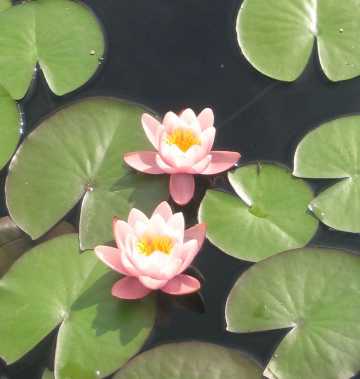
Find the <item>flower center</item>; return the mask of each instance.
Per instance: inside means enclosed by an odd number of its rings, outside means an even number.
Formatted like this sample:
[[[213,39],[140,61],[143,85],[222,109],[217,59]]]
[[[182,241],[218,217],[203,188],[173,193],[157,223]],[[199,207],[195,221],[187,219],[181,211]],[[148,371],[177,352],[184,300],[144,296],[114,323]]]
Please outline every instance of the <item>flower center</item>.
[[[196,145],[200,145],[200,141],[199,139],[194,132],[188,129],[184,128],[176,128],[176,129],[172,131],[172,133],[168,135],[167,139],[167,143],[176,145],[181,151],[186,152],[191,146]]]
[[[169,255],[173,246],[173,241],[170,237],[166,236],[158,235],[144,235],[138,242],[138,248],[141,253],[147,256],[152,255],[156,250],[163,253]]]

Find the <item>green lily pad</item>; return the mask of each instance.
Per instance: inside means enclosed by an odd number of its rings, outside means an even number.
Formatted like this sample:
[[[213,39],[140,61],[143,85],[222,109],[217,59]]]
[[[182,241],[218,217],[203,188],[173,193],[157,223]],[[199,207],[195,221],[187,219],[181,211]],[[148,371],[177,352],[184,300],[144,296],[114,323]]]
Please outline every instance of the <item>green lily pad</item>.
[[[9,217],[0,218],[0,278],[4,275],[18,258],[27,250],[31,248],[33,243],[29,236],[28,236],[15,225]]]
[[[35,239],[39,237],[61,219],[82,199],[80,222],[80,240],[82,250],[113,240],[111,223],[114,216],[122,218],[127,217],[129,210],[134,207],[147,211],[153,210],[157,204],[168,197],[167,177],[138,174],[127,167],[123,160],[124,153],[129,151],[146,150],[151,148],[141,127],[140,118],[145,109],[141,107],[118,100],[107,98],[91,98],[71,105],[54,114],[44,121],[27,138],[18,150],[10,165],[6,186],[6,201],[11,216],[18,226]]]
[[[262,379],[261,368],[251,359],[243,355],[238,351],[207,343],[197,342],[188,342],[184,343],[176,343],[163,345],[143,353],[135,358],[120,371],[113,379],[136,379],[140,378],[153,379],[219,379]]]
[[[105,377],[120,367],[139,350],[151,332],[155,318],[155,303],[152,297],[136,302],[125,302],[111,296],[111,287],[119,278],[118,274],[108,269],[103,263],[99,261],[92,250],[79,255],[78,239],[77,235],[66,235],[44,243],[36,247],[20,258],[0,281],[0,355],[10,365],[29,351],[60,324],[57,338],[55,358],[55,375],[57,379],[79,378],[96,379]]]
[[[239,278],[229,295],[226,308],[227,329],[232,332],[244,333],[284,328],[291,328],[274,353],[263,375],[270,379],[301,379],[305,378],[328,379],[347,379],[353,377],[360,369],[360,326],[359,322],[360,302],[360,257],[343,251],[311,248],[292,251],[280,254],[263,261],[253,266]]]
[[[302,73],[310,58],[315,41],[317,41],[317,48],[322,68],[327,77],[333,81],[338,81],[350,79],[360,75],[360,46],[358,42],[358,20],[360,16],[360,8],[357,0],[340,1],[334,0],[244,0],[239,12],[236,25],[239,44],[245,57],[257,70],[270,77],[284,81],[295,81]]]
[[[11,0],[0,0],[0,12],[5,10],[11,7],[12,5]]]
[[[101,26],[91,10],[81,3],[68,0],[36,0],[11,7],[0,14],[0,84],[16,99],[21,99],[26,93],[33,79],[35,66],[38,61],[50,88],[56,95],[63,95],[76,89],[86,83],[99,68],[99,59],[103,56],[105,43]]]
[[[360,221],[359,216],[360,208],[360,115],[341,118],[325,124],[307,134],[297,147],[294,160],[294,175],[302,178],[335,179],[343,179],[322,192],[311,202],[309,207],[322,222],[330,227],[338,230],[356,233],[360,232]]]
[[[226,253],[237,258],[250,261],[258,261],[283,251],[305,246],[311,239],[317,230],[318,222],[306,209],[313,196],[312,191],[305,182],[293,177],[288,169],[274,164],[264,163],[246,165],[228,174],[230,182],[239,197],[226,193],[212,190],[208,191],[200,206],[199,219],[207,224],[207,237],[213,244]]]
[[[16,103],[9,95],[5,90],[0,87],[0,170],[6,164],[15,150],[18,143],[20,137],[21,119],[20,113]]]

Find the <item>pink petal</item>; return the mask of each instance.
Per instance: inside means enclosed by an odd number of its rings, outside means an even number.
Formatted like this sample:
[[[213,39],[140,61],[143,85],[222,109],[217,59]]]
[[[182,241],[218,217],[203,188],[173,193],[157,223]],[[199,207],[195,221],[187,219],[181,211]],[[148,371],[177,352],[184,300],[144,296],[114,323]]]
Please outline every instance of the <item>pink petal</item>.
[[[172,295],[183,295],[192,293],[197,291],[200,289],[201,285],[199,281],[191,276],[182,274],[177,276],[168,282],[165,286],[161,288],[162,291]]]
[[[183,271],[180,270],[181,266],[182,268],[183,262],[181,259],[172,258],[167,265],[162,268],[161,267],[160,273],[162,277],[163,278],[169,280],[179,273]]]
[[[124,275],[129,275],[129,273],[122,263],[120,250],[112,247],[106,246],[98,246],[96,247],[95,248],[95,252],[98,258],[109,267],[114,270]]]
[[[223,151],[213,151],[210,153],[211,159],[210,163],[205,170],[200,173],[203,175],[213,175],[225,171],[229,169],[239,160],[241,155],[237,152]]]
[[[172,229],[175,233],[179,235],[183,238],[185,226],[185,222],[183,213],[182,212],[178,212],[171,216],[170,218],[167,222],[167,226]]]
[[[181,120],[175,113],[170,111],[171,112],[167,112],[163,120],[163,124],[167,133],[171,133],[173,130],[173,129],[181,127],[186,127],[186,123]]]
[[[216,133],[216,129],[214,127],[210,127],[203,131],[201,136],[205,150],[205,154],[209,154],[212,149],[214,142]]]
[[[201,173],[207,168],[211,161],[211,156],[209,155],[208,154],[205,158],[195,164],[192,168],[192,172],[195,174],[199,174]]]
[[[143,113],[141,121],[142,121],[142,125],[146,135],[149,140],[156,149],[158,149],[159,133],[161,132],[162,126],[160,122],[156,119],[150,115],[146,113]]]
[[[124,248],[126,239],[128,235],[133,233],[133,229],[125,221],[114,218],[113,221],[113,232],[117,246],[121,249],[123,249]]]
[[[112,290],[112,295],[119,298],[128,300],[132,300],[141,299],[148,295],[152,291],[141,284],[137,278],[131,277],[125,277],[120,280],[113,285]]]
[[[150,151],[141,151],[139,152],[131,152],[124,155],[124,160],[128,165],[136,170],[146,173],[151,174],[164,174],[163,170],[157,165],[156,161],[156,157],[157,153]]]
[[[193,110],[189,108],[188,108],[181,113],[180,117],[186,124],[190,125],[194,123],[198,123],[198,120]]]
[[[202,129],[203,130],[204,130],[210,127],[214,126],[214,114],[211,108],[205,108],[197,117],[199,122]]]
[[[178,169],[176,168],[171,167],[170,165],[165,162],[159,154],[157,154],[156,158],[156,162],[157,164],[165,173],[170,174],[177,173]]]
[[[195,181],[193,175],[189,174],[173,174],[170,178],[170,193],[173,199],[176,203],[180,205],[184,205],[188,203],[193,197],[195,189]]]
[[[134,228],[136,223],[139,222],[143,222],[141,223],[147,224],[149,221],[148,217],[142,212],[139,210],[135,208],[132,208],[130,212],[128,218],[128,224],[132,227]]]
[[[139,280],[145,287],[150,289],[151,290],[156,290],[164,286],[168,281],[169,280],[160,280],[154,279],[150,277],[145,276],[141,276],[140,275]]]
[[[181,265],[178,270],[176,274],[180,274],[186,270],[194,260],[200,249],[201,245],[198,245],[197,241],[194,239],[191,240],[186,242],[182,247],[182,251],[181,256],[183,260]]]
[[[184,236],[185,242],[192,240],[196,240],[200,249],[204,242],[206,234],[206,224],[197,224],[185,230]]]
[[[173,216],[173,213],[171,208],[169,204],[165,201],[163,201],[163,202],[159,204],[155,210],[154,209],[153,216],[154,214],[158,214],[166,221],[168,221],[169,218]]]

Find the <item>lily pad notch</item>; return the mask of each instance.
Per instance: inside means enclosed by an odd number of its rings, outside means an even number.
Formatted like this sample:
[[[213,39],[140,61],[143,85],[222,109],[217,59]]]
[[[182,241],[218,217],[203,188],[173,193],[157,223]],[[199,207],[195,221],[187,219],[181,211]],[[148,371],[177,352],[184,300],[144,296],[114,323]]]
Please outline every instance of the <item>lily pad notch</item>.
[[[360,46],[358,42],[358,20],[360,16],[360,10],[357,0],[340,1],[334,0],[323,1],[319,0],[244,0],[240,8],[236,22],[236,29],[239,46],[247,60],[260,72],[274,79],[291,82],[296,80],[303,72],[311,56],[315,43],[316,43],[321,66],[326,76],[333,82],[351,79],[360,75]]]

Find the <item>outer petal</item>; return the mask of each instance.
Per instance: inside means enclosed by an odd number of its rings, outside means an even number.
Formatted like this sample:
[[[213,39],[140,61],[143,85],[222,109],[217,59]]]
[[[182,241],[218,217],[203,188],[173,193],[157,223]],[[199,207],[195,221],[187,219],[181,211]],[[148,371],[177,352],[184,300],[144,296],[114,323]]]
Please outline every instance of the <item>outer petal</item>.
[[[214,114],[211,108],[205,108],[197,117],[199,122],[202,129],[203,130],[204,130],[214,125]]]
[[[120,250],[112,247],[106,246],[98,246],[96,247],[95,248],[95,252],[98,258],[109,267],[114,270],[124,275],[129,275],[128,271],[123,264],[121,260],[121,254]]]
[[[156,290],[164,286],[168,281],[169,280],[160,280],[154,279],[150,277],[144,276],[140,276],[139,279],[140,282],[147,288],[151,290]]]
[[[112,290],[112,295],[119,298],[129,300],[134,300],[143,298],[149,294],[152,291],[144,286],[143,286],[137,278],[131,277],[125,277],[120,280],[113,285]]]
[[[203,131],[203,132],[201,136],[202,142],[202,143],[204,146],[205,154],[209,154],[212,149],[214,142],[216,133],[216,129],[214,127],[210,127]]]
[[[128,224],[133,228],[134,228],[137,222],[141,222],[145,224],[149,222],[149,220],[147,216],[142,212],[139,210],[135,208],[132,208],[130,212],[128,218]]]
[[[200,173],[203,175],[213,175],[225,171],[229,169],[239,160],[241,155],[237,152],[223,151],[213,151],[210,153],[211,161],[205,170]]]
[[[154,211],[153,214],[158,214],[166,221],[168,221],[171,216],[172,218],[173,214],[172,210],[168,202],[164,201],[160,203]]]
[[[126,243],[126,239],[128,235],[133,233],[133,230],[128,223],[125,222],[125,221],[114,218],[113,221],[113,232],[117,246],[121,249],[123,249]]]
[[[176,235],[180,241],[181,242],[183,242],[184,233],[185,227],[185,223],[184,216],[182,212],[178,212],[171,216],[171,218],[167,221],[167,225],[171,230],[173,235]]]
[[[170,178],[170,183],[169,187],[170,193],[174,201],[180,205],[184,205],[188,203],[193,197],[195,189],[195,183],[193,175],[189,174],[173,174]]]
[[[207,168],[211,161],[211,157],[212,156],[208,155],[200,161],[195,164],[192,168],[192,172],[195,174],[197,174],[201,173]]]
[[[143,128],[147,137],[152,144],[157,150],[158,148],[159,136],[161,131],[163,128],[160,122],[156,119],[150,115],[146,113],[144,113],[141,120]]]
[[[156,162],[159,167],[166,173],[169,174],[173,174],[178,172],[180,170],[171,166],[163,160],[161,156],[158,153],[156,157]]]
[[[134,169],[145,173],[152,174],[162,174],[165,172],[156,164],[156,157],[157,153],[150,151],[142,151],[138,152],[131,152],[124,155],[124,159],[127,164]]]
[[[182,263],[178,270],[177,274],[179,274],[185,271],[190,265],[191,264],[198,253],[200,249],[201,245],[198,245],[197,241],[195,239],[188,241],[183,245],[182,258]]]
[[[196,240],[198,244],[199,249],[200,249],[204,242],[206,235],[206,228],[207,230],[206,224],[202,223],[203,224],[197,224],[185,230],[184,237],[185,242],[192,240]]]
[[[162,291],[172,295],[182,295],[189,294],[195,292],[199,290],[201,286],[200,282],[195,278],[191,276],[182,274],[177,276],[168,282],[165,286],[161,288]]]

